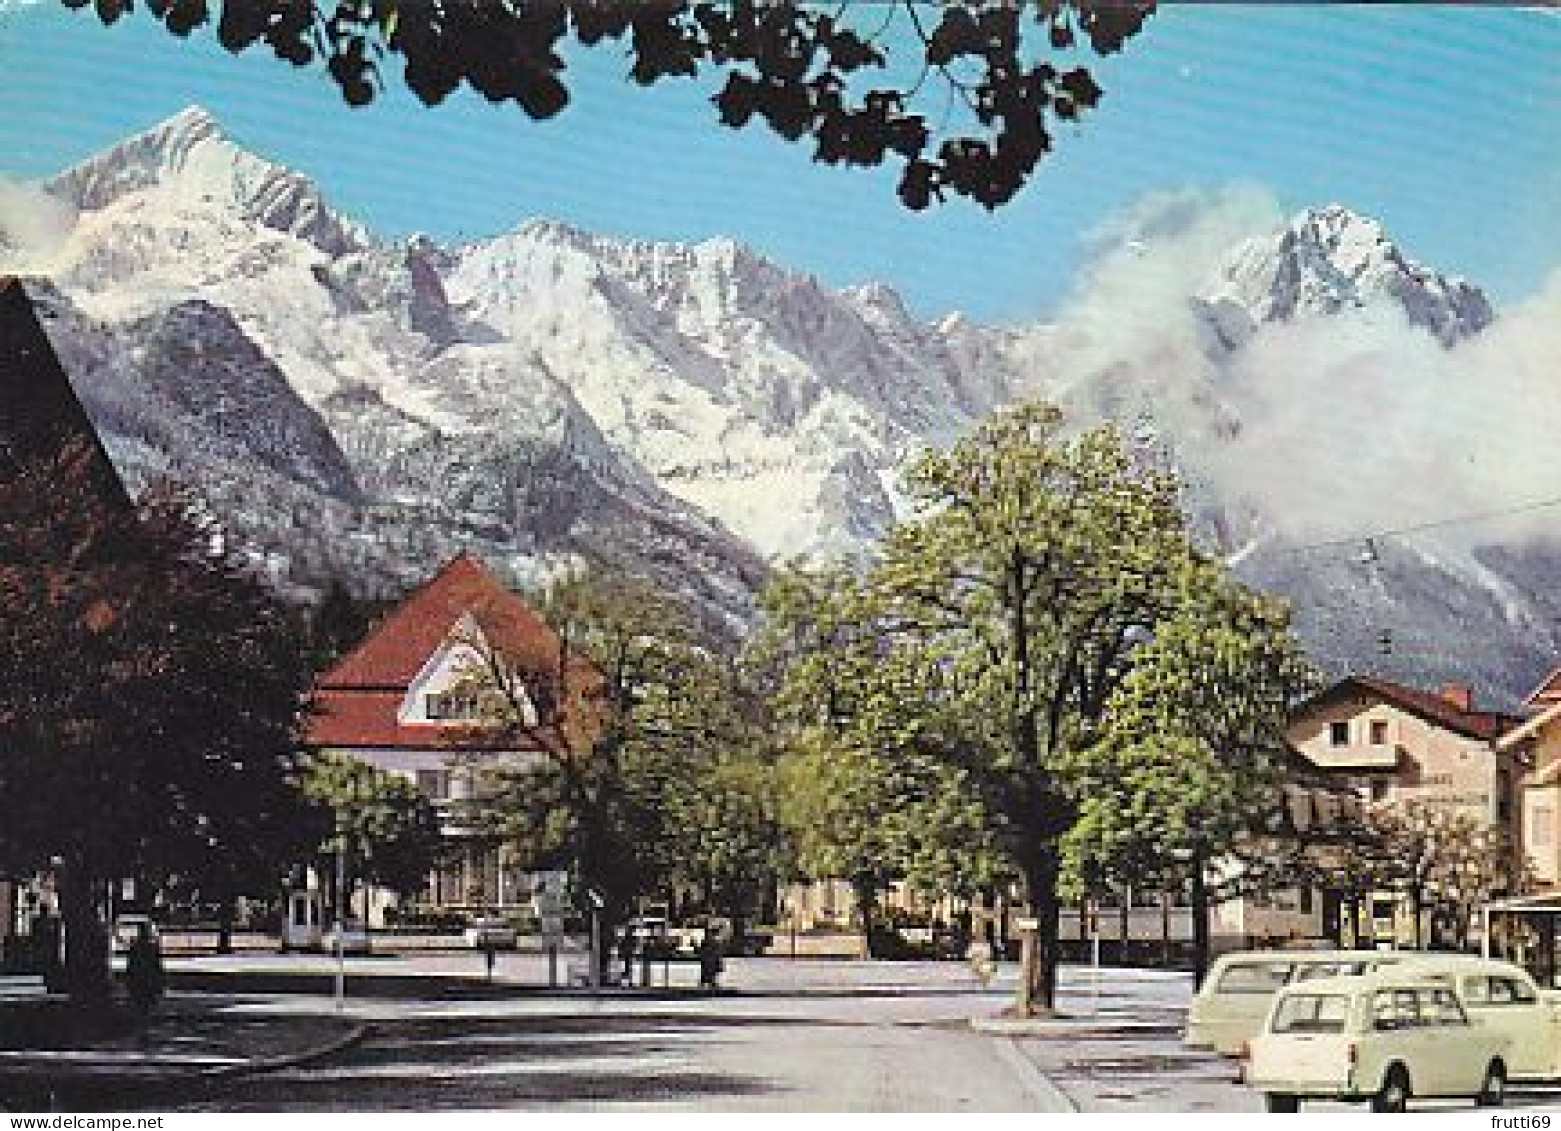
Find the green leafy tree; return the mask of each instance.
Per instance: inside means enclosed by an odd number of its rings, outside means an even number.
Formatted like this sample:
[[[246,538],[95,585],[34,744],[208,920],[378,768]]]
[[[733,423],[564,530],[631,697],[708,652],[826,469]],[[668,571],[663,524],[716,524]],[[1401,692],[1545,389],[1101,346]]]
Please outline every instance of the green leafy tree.
[[[1376,805],[1371,820],[1382,831],[1379,840],[1381,873],[1408,903],[1415,948],[1421,949],[1433,941],[1428,931],[1431,919],[1441,918],[1449,927],[1447,941],[1460,948],[1467,945],[1471,921],[1478,906],[1497,895],[1522,893],[1529,881],[1526,869],[1506,832],[1489,826],[1468,813],[1431,802],[1411,801],[1401,805]]]
[[[738,743],[689,751],[693,756],[680,772],[669,776],[662,818],[670,832],[662,847],[662,875],[674,887],[692,889],[708,911],[731,921],[734,940],[740,942],[763,909],[766,890],[792,869],[792,856],[788,831],[781,820],[780,775],[765,745]]]
[[[1194,973],[1199,982],[1208,963],[1211,903],[1251,884],[1265,887],[1275,881],[1237,858],[1243,849],[1270,842],[1288,828],[1288,750],[1285,731],[1290,706],[1315,683],[1290,627],[1287,608],[1280,602],[1246,590],[1210,562],[1185,560],[1173,611],[1153,627],[1153,637],[1134,653],[1132,666],[1111,696],[1100,741],[1074,750],[1068,769],[1078,797],[1078,820],[1065,839],[1076,881],[1092,876],[1123,884],[1189,890],[1192,907]],[[1218,893],[1210,890],[1211,868],[1222,876]]]
[[[609,934],[633,912],[637,900],[683,882],[698,888],[706,901],[740,922],[752,914],[756,889],[782,851],[766,789],[765,742],[729,658],[704,646],[694,620],[683,607],[638,578],[603,571],[564,578],[549,592],[543,608],[556,636],[556,649],[547,655],[516,656],[483,639],[470,642],[484,661],[467,676],[490,709],[481,726],[508,729],[516,749],[533,751],[523,763],[491,772],[485,792],[485,821],[526,860],[569,866],[577,875],[577,894],[591,889],[601,896],[600,925]]]
[[[759,121],[787,141],[808,141],[815,161],[850,166],[900,165],[899,197],[916,210],[953,193],[992,208],[1013,199],[1052,148],[1051,127],[1076,121],[1096,106],[1103,92],[1079,56],[1117,52],[1141,28],[1155,4],[1112,0],[970,0],[933,5],[921,0],[860,0],[825,6],[786,0],[738,0],[734,3],[594,0],[342,0],[333,7],[300,0],[145,0],[145,7],[175,35],[184,36],[216,19],[217,39],[234,54],[262,45],[298,67],[324,61],[326,73],[353,107],[372,102],[394,60],[406,85],[428,106],[442,102],[464,83],[491,102],[516,104],[534,119],[552,118],[568,105],[567,43],[594,50],[621,43],[631,80],[644,87],[671,76],[724,75],[725,83],[712,100],[723,125],[738,129]],[[109,25],[134,9],[134,0],[90,0],[100,20]],[[68,8],[87,8],[89,0],[63,0]]]
[[[1173,646],[1196,654],[1202,635],[1222,647],[1247,646],[1244,631],[1276,637],[1233,613],[1245,600],[1229,589],[1222,604],[1203,591],[1220,576],[1190,544],[1173,478],[1135,461],[1111,428],[1067,434],[1057,408],[1031,403],[995,417],[949,451],[929,453],[907,473],[906,487],[916,512],[890,532],[841,615],[854,628],[810,642],[816,658],[792,665],[798,679],[829,683],[829,669],[848,672],[853,686],[834,687],[841,723],[861,747],[896,762],[914,758],[957,771],[999,859],[1021,878],[1038,929],[1026,950],[1015,1009],[1027,1013],[1053,1009],[1064,852],[1081,815],[1091,763],[1082,756],[1107,741],[1128,744],[1133,728],[1115,736],[1113,711],[1138,696],[1144,718],[1171,713],[1168,688],[1174,685]],[[1178,751],[1207,753],[1207,734],[1184,726]],[[1267,725],[1267,706],[1244,714],[1242,726]],[[1195,697],[1175,712],[1190,717],[1200,701]],[[1251,690],[1254,702],[1267,704],[1266,691]],[[1205,775],[1211,788],[1227,779]]]
[[[100,454],[88,443],[72,443],[55,460],[7,461],[0,478],[0,717],[0,866],[13,874],[54,871],[66,936],[66,972],[73,994],[101,1000],[108,989],[107,951],[97,895],[108,880],[134,876],[155,882],[193,874],[222,892],[264,890],[289,861],[291,833],[300,811],[295,785],[300,754],[300,711],[311,676],[286,610],[228,549],[225,538],[185,496],[171,489],[152,490],[137,508],[104,487]]]
[[[893,694],[871,604],[859,580],[840,567],[812,569],[796,562],[776,574],[761,599],[767,622],[750,651],[754,663],[768,678],[784,750],[781,775],[784,818],[797,848],[797,865],[804,876],[847,879],[852,886],[865,953],[871,953],[878,935],[878,898],[892,883],[903,880],[926,895],[965,894],[994,883],[1003,868],[987,834],[986,815],[960,769],[906,748],[896,737],[926,705],[915,689],[901,685],[904,695]]]
[[[383,887],[403,896],[421,891],[442,855],[443,843],[437,810],[414,783],[349,755],[321,755],[312,761],[303,782],[303,792],[316,809],[315,828],[330,830],[316,846],[315,868],[321,877],[335,877],[339,853],[346,888],[336,895],[348,907],[358,888],[365,883]]]

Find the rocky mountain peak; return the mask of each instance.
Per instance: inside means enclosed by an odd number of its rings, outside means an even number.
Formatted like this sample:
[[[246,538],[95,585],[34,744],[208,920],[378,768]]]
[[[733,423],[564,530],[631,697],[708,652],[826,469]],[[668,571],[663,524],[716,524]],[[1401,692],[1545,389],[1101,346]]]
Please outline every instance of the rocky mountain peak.
[[[158,193],[189,209],[222,208],[274,230],[298,236],[329,255],[342,255],[365,248],[372,242],[364,230],[330,209],[314,181],[236,145],[209,110],[192,105],[152,128],[132,136],[74,166],[47,183],[45,190],[85,211],[97,211],[135,193]]]
[[[1304,210],[1270,235],[1246,241],[1234,248],[1198,301],[1209,315],[1220,339],[1228,345],[1238,345],[1256,324],[1337,313],[1342,310],[1396,303],[1409,319],[1448,346],[1485,328],[1495,317],[1488,299],[1479,288],[1461,279],[1440,274],[1407,257],[1380,222],[1336,203]]]

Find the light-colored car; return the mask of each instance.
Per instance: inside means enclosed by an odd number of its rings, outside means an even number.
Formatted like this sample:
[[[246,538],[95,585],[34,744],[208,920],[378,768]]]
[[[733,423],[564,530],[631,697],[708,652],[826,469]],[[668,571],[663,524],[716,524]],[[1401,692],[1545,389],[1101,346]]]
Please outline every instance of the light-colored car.
[[[1290,951],[1284,950],[1230,952],[1214,960],[1190,1005],[1183,1040],[1189,1047],[1208,1048],[1233,1057],[1260,1031],[1275,993],[1290,984],[1319,978],[1362,974],[1405,959],[1404,952],[1357,950]]]
[[[365,924],[361,920],[348,919],[339,927],[333,926],[327,929],[323,935],[322,944],[325,951],[331,954],[338,953],[338,930],[340,941],[340,952],[346,954],[371,954],[370,935]]]
[[[122,914],[115,919],[112,929],[110,941],[113,952],[119,955],[127,954],[137,937],[144,933],[148,934],[154,942],[158,940],[159,933],[155,923],[149,916],[142,914]]]
[[[1473,1097],[1481,1106],[1500,1106],[1506,1090],[1509,1039],[1495,1028],[1470,1017],[1446,979],[1433,980],[1402,967],[1389,967],[1363,975],[1320,979],[1293,984],[1276,994],[1262,1030],[1250,1043],[1244,1080],[1265,1094],[1268,1111],[1295,1112],[1304,1098],[1370,1102],[1373,1111],[1403,1111],[1411,1097]]]
[[[518,931],[514,925],[504,919],[488,917],[474,920],[464,931],[464,938],[467,944],[475,949],[512,950],[518,946]]]
[[[1511,1046],[1507,1063],[1510,1080],[1548,1081],[1561,1078],[1561,994],[1540,989],[1526,971],[1514,964],[1470,955],[1417,955],[1403,969],[1452,986],[1470,1015],[1507,1037]]]

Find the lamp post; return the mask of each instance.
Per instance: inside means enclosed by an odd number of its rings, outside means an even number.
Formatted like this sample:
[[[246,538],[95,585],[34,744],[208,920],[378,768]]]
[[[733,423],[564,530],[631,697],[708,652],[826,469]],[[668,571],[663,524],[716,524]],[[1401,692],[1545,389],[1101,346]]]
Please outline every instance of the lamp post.
[[[345,1004],[345,908],[347,823],[338,812],[338,823],[335,895],[335,939],[336,961],[335,984],[335,1007],[338,1014],[344,1013]]]
[[[586,894],[591,909],[590,984],[593,993],[598,993],[601,988],[601,971],[602,965],[600,919],[605,900],[602,894],[593,888],[588,888]]]

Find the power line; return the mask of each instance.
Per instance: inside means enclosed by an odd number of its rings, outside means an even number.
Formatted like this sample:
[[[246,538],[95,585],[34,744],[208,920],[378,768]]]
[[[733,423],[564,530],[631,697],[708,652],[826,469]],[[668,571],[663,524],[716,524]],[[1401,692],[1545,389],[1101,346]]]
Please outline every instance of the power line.
[[[1499,509],[1479,512],[1366,533],[1277,548],[1281,553],[1298,553],[1312,550],[1362,544],[1374,560],[1375,554],[1375,542],[1380,539],[1403,537],[1432,530],[1491,521],[1561,506],[1560,496]]]

